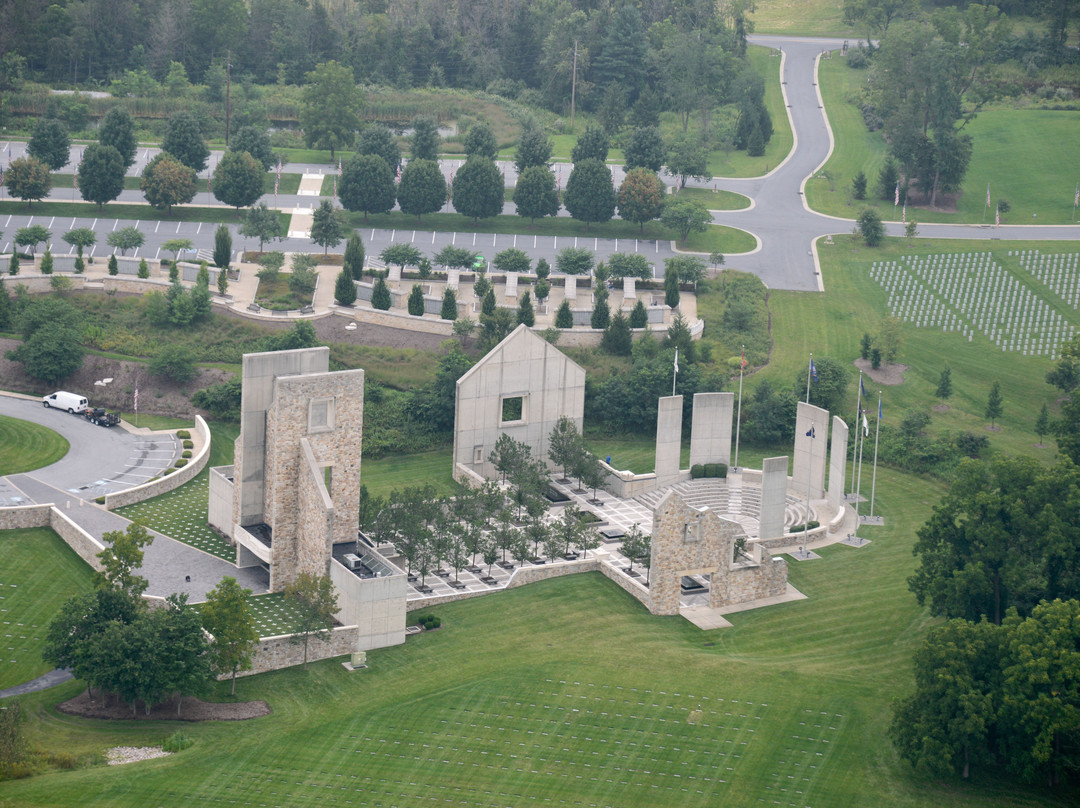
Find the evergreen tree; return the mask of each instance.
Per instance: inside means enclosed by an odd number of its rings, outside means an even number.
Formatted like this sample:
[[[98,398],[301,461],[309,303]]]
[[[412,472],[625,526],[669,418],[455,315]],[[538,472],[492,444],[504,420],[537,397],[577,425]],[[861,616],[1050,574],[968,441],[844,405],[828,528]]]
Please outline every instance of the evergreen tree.
[[[197,119],[190,112],[182,111],[175,114],[169,119],[162,141],[162,151],[170,155],[184,165],[196,172],[205,170],[209,156],[209,150],[203,139],[202,131]]]
[[[494,316],[497,307],[493,288],[488,288],[482,299],[481,306],[481,314],[488,316]]]
[[[112,108],[104,117],[98,131],[98,141],[103,146],[111,146],[119,152],[126,170],[134,164],[138,146],[135,130],[134,120],[125,108],[117,106]]]
[[[991,420],[992,427],[995,425],[996,420],[1000,418],[1003,412],[1003,398],[1001,392],[1000,381],[994,381],[988,396],[987,404],[985,412],[985,417]]]
[[[951,369],[947,364],[941,372],[936,390],[935,395],[944,401],[951,397],[952,393]]]
[[[624,149],[624,155],[625,167],[627,171],[637,168],[645,168],[657,173],[661,170],[666,158],[666,148],[659,128],[654,126],[633,128]]]
[[[40,273],[46,275],[51,275],[53,272],[54,261],[51,252],[47,248],[44,254],[43,254],[39,269]],[[115,259],[112,255],[111,257],[115,262]]]
[[[680,294],[677,270],[670,266],[666,269],[664,280],[665,304],[671,308],[675,308],[679,305],[680,299]]]
[[[593,329],[606,329],[610,321],[610,309],[607,298],[607,294],[597,294],[596,297],[590,323]]]
[[[1041,444],[1044,436],[1049,432],[1049,414],[1047,404],[1044,402],[1035,422],[1034,428]]]
[[[347,244],[343,260],[343,266],[350,274],[353,280],[361,280],[362,276],[365,259],[365,251],[362,240],[359,234],[354,232],[349,238]]]
[[[871,349],[873,345],[873,340],[870,334],[865,331],[860,342],[860,356],[864,361],[869,359]]]
[[[444,291],[441,307],[440,315],[441,319],[453,321],[458,319],[458,311],[455,291],[451,288],[447,287]]]
[[[899,175],[895,162],[890,158],[883,165],[879,173],[878,182],[878,195],[881,200],[894,201]]]
[[[4,284],[0,280],[0,331],[6,331],[10,329],[14,312],[14,306]]]
[[[419,284],[414,284],[407,301],[407,309],[409,314],[415,316],[422,316],[425,311],[425,306],[422,288]]]
[[[219,295],[223,296],[227,294],[228,284],[228,272],[226,268],[221,268],[217,275],[217,290]]]
[[[149,266],[145,259],[146,258],[140,259],[137,271],[137,277],[141,279],[148,279],[150,276],[150,271]]]
[[[494,160],[498,153],[498,144],[490,126],[486,121],[478,121],[468,128],[463,144],[465,153],[468,157],[479,156]]]
[[[630,356],[632,352],[632,335],[630,323],[619,309],[611,318],[602,338],[601,347],[607,353],[618,356]]]
[[[866,198],[867,184],[867,178],[864,172],[860,169],[855,176],[852,183],[853,198],[857,200],[863,200]]]
[[[439,145],[441,140],[436,122],[433,118],[426,116],[416,116],[412,122],[413,134],[409,137],[411,157],[413,160],[418,159],[437,161]]]
[[[110,254],[107,266],[109,276],[114,276],[118,275],[118,262],[115,254]]]
[[[517,320],[518,324],[523,324],[531,328],[535,325],[535,316],[530,291],[525,291],[520,299],[517,315]]]
[[[338,303],[343,306],[350,306],[355,302],[357,295],[356,287],[351,275],[345,268],[337,276],[335,283],[335,298]]]
[[[573,312],[570,307],[569,301],[564,299],[557,311],[555,323],[555,327],[562,329],[572,328],[574,324]]]
[[[380,310],[390,310],[392,303],[392,295],[388,287],[383,278],[378,278],[374,283],[371,300],[372,308]]]
[[[629,319],[629,325],[631,329],[645,328],[648,324],[648,316],[643,301],[639,298],[631,312]]]
[[[578,138],[572,150],[571,159],[575,166],[584,160],[595,159],[602,163],[606,161],[610,143],[609,138],[605,130],[601,127],[590,124]]]
[[[526,169],[533,166],[549,167],[553,151],[553,143],[535,121],[529,121],[524,125],[519,141],[515,159],[515,165],[519,176],[523,174]]]
[[[221,224],[215,231],[215,238],[213,254],[214,265],[224,270],[228,268],[231,262],[232,244],[232,239],[231,232],[226,224]]]

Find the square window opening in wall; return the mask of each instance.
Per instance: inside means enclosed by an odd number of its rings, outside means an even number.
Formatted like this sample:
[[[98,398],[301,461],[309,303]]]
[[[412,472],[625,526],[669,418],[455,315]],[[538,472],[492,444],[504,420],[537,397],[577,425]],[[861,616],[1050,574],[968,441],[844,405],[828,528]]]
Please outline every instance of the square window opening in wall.
[[[699,520],[694,520],[684,524],[683,541],[686,543],[695,543],[700,541],[701,537],[701,524]]]
[[[483,448],[482,444],[481,446],[475,446],[473,453],[473,463],[478,464],[483,463],[484,458],[483,453]]]
[[[516,423],[524,423],[527,419],[527,396],[521,395],[515,396],[506,396],[502,398],[501,407],[501,425]]]
[[[335,402],[333,398],[314,398],[309,401],[308,428],[308,434],[333,431],[335,422]]]

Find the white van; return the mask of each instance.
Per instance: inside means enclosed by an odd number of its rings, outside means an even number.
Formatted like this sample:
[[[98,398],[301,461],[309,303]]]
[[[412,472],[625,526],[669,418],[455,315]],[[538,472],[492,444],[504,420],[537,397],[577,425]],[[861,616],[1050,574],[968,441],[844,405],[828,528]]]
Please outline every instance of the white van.
[[[82,413],[88,409],[88,402],[86,398],[73,393],[62,391],[58,391],[50,395],[44,396],[42,400],[45,408],[54,408],[66,410],[69,413]]]

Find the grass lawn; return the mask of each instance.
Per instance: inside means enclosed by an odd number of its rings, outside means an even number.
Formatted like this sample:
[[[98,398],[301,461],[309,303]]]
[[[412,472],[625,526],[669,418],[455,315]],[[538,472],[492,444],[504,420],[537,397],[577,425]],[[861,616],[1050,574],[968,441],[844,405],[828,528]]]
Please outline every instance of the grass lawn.
[[[280,179],[278,191],[281,194],[296,194],[302,175],[293,173],[288,174],[283,173]],[[57,189],[73,189],[74,174],[52,173],[52,188]],[[141,177],[135,176],[124,176],[124,190],[141,190]],[[273,195],[274,190],[275,174],[267,173],[264,179],[264,193]],[[207,181],[205,177],[198,177],[197,182],[197,192],[202,193],[207,191]]]
[[[55,431],[21,419],[0,415],[0,476],[25,472],[44,467],[56,462],[66,455],[70,447],[69,442]]]
[[[994,205],[1001,197],[1010,201],[1011,212],[1001,217],[1004,224],[1071,224],[1076,177],[1080,176],[1080,156],[1069,146],[1080,123],[1080,111],[993,109],[981,112],[966,130],[974,139],[974,152],[955,212],[930,211],[909,203],[908,218],[921,222],[993,223],[994,211],[985,207],[987,185]],[[854,219],[865,206],[875,206],[884,220],[900,220],[900,214],[890,199],[857,201],[851,195],[852,179],[860,169],[868,177],[868,197],[875,196],[878,175],[886,157],[885,143],[880,134],[867,131],[857,105],[850,103],[866,80],[866,70],[850,70],[839,57],[821,61],[820,86],[836,141],[835,150],[818,177],[809,180],[806,187],[807,199],[813,209],[832,215]],[[921,202],[921,194],[915,193],[913,202]]]
[[[242,223],[246,210],[220,207],[174,206],[169,213],[148,205],[138,204],[110,203],[99,209],[96,205],[80,202],[38,202],[31,205],[18,201],[0,201],[0,214],[66,217],[95,217],[141,221]],[[284,229],[288,227],[290,214],[278,212]]]
[[[413,486],[420,486],[429,483],[435,487],[438,495],[448,495],[456,492],[458,485],[453,477],[452,446],[448,446],[426,452],[407,455],[393,455],[378,459],[363,459],[361,480],[372,496],[388,496],[393,490]]]
[[[51,670],[52,666],[43,662],[40,655],[48,625],[68,597],[91,590],[93,571],[50,528],[0,531],[0,615],[4,635],[0,639],[0,690],[35,678]],[[0,792],[0,804],[5,799]]]
[[[832,0],[757,0],[753,12],[748,18],[754,23],[755,33],[762,34],[791,34],[811,36],[861,36],[844,24],[842,20],[843,3]]]
[[[679,617],[655,617],[600,574],[577,575],[423,611],[439,614],[443,628],[368,654],[369,670],[350,675],[334,660],[237,681],[237,697],[267,699],[275,712],[256,721],[183,725],[196,744],[176,756],[139,764],[135,774],[98,766],[7,783],[0,803],[21,806],[75,804],[91,794],[104,805],[228,803],[282,805],[405,805],[423,802],[515,806],[531,804],[689,806],[766,804],[828,806],[1063,806],[1076,804],[1077,790],[1014,786],[991,771],[975,770],[972,782],[940,781],[917,774],[897,758],[885,735],[891,697],[908,689],[910,659],[928,620],[906,588],[914,526],[927,517],[934,494],[921,480],[887,471],[879,476],[879,500],[886,522],[866,548],[829,547],[819,562],[791,567],[791,580],[810,599],[731,616],[731,629],[703,632]],[[110,745],[158,744],[178,727],[166,722],[92,722],[59,715],[51,707],[82,687],[72,683],[25,699],[35,744],[85,757]],[[216,686],[220,698],[228,692],[228,682]]]
[[[696,202],[705,206],[710,210],[742,210],[750,207],[751,201],[749,197],[733,192],[725,190],[715,190],[687,187],[670,197],[671,200]]]
[[[312,303],[313,292],[298,293],[291,290],[289,284],[289,273],[282,273],[272,278],[266,277],[260,278],[255,299],[256,303],[264,308],[281,311],[298,310]]]

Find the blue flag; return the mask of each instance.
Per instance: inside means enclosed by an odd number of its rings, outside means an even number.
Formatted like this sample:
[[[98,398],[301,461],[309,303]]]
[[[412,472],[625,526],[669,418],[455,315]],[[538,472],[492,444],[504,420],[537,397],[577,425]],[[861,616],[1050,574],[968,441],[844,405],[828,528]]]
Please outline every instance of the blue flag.
[[[812,425],[810,429],[810,430],[805,433],[806,436],[811,438],[812,440],[815,436],[815,429],[813,425]]]
[[[812,358],[810,360],[810,372],[812,376],[814,381],[817,382],[818,380],[818,376],[814,362]]]
[[[878,420],[880,421],[882,418],[882,403],[880,397],[879,399]]]
[[[860,374],[860,391],[863,398],[866,398],[867,396],[863,382],[863,378]]]

